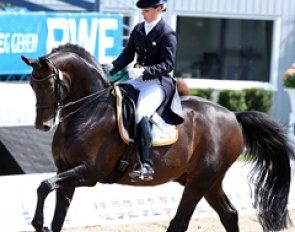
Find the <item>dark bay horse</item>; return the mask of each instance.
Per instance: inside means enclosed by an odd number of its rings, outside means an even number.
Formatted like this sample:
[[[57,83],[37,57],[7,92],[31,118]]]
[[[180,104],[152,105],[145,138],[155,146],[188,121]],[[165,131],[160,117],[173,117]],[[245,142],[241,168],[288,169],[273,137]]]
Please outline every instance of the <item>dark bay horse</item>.
[[[231,232],[239,232],[238,219],[238,213],[224,192],[222,182],[226,172],[246,146],[246,158],[253,163],[252,181],[254,186],[252,192],[253,204],[257,211],[258,217],[264,231],[277,231],[288,227],[289,219],[287,207],[291,177],[290,163],[294,156],[294,152],[284,128],[265,114],[257,112],[246,112],[234,113],[221,106],[197,97],[182,97],[182,103],[185,120],[179,127],[179,137],[176,143],[167,146],[155,147],[152,154],[155,170],[155,177],[153,181],[132,183],[128,175],[137,161],[135,148],[130,156],[130,164],[125,172],[118,173],[117,167],[122,155],[129,151],[129,146],[125,144],[119,136],[115,114],[115,99],[112,87],[95,58],[82,48],[76,45],[67,44],[54,49],[50,53],[37,59],[22,58],[25,63],[32,67],[31,85],[37,98],[35,127],[46,132],[54,127],[54,120],[58,115],[59,121],[52,143],[52,151],[55,164],[57,168],[57,175],[41,182],[37,190],[38,198],[35,214],[32,223],[37,232],[51,231],[43,226],[43,215],[44,201],[51,191],[56,190],[56,205],[51,230],[55,232],[61,231],[65,217],[76,187],[85,186],[94,186],[97,182],[106,183],[117,183],[127,185],[156,185],[171,181],[176,181],[185,187],[175,216],[167,228],[167,232],[181,232],[186,231],[195,208],[203,196],[217,213],[226,231]]]

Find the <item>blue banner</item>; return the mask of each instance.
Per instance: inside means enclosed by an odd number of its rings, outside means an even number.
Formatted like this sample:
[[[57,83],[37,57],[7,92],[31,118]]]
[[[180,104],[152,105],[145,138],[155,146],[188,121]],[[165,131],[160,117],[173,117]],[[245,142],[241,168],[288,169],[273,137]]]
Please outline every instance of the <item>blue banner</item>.
[[[24,14],[10,13],[0,13],[0,74],[26,74],[31,72],[31,68],[25,65],[21,60],[21,55],[31,58],[36,58],[44,55],[50,52],[52,48],[68,42],[81,45],[92,54],[102,63],[110,62],[118,56],[122,49],[123,33],[123,18],[119,15],[111,15],[92,13],[77,14],[65,13],[28,13]]]

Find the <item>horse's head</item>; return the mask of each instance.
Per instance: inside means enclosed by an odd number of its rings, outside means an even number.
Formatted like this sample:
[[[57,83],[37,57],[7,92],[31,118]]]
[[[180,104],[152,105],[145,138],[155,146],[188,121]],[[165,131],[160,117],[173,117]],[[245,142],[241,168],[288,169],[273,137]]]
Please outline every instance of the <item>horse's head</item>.
[[[53,128],[55,119],[58,112],[61,111],[61,119],[78,111],[83,105],[88,100],[94,95],[100,91],[105,89],[111,85],[103,72],[95,57],[83,48],[77,45],[70,44],[66,44],[53,49],[52,52],[38,59],[30,59],[22,56],[22,60],[33,69],[30,83],[35,93],[37,101],[36,108],[37,114],[35,122],[35,128],[42,130],[47,131]]]
[[[32,59],[22,56],[22,60],[33,69],[30,84],[35,94],[36,98],[36,114],[35,127],[40,130],[47,131],[53,128],[55,120],[56,115],[59,109],[59,106],[63,98],[65,98],[68,92],[68,88],[67,84],[63,80],[62,73],[55,65],[51,60],[46,57],[42,57],[38,59]]]

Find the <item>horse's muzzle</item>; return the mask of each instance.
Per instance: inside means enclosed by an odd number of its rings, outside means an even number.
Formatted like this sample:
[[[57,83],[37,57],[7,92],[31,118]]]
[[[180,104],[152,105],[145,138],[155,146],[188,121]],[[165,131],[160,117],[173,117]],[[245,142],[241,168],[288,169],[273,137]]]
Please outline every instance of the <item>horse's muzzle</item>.
[[[52,119],[50,119],[46,121],[42,121],[36,120],[35,123],[35,128],[46,132],[51,130],[52,128],[53,130],[54,124],[54,120]]]

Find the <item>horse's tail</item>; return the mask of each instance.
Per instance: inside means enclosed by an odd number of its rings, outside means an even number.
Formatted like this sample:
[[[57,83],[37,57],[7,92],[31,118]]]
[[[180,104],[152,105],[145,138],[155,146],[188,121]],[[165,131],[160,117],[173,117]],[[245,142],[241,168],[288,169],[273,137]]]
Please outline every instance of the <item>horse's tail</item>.
[[[254,207],[257,211],[258,217],[261,224],[265,231],[277,231],[288,227],[289,223],[291,223],[287,209],[291,179],[291,173],[290,160],[295,158],[293,147],[288,137],[288,134],[284,127],[273,120],[265,114],[258,112],[253,111],[249,112],[244,112],[236,113],[236,117],[238,121],[242,126],[246,149],[246,158],[249,158],[253,163],[253,168],[250,174],[250,179],[253,185],[252,194]]]

